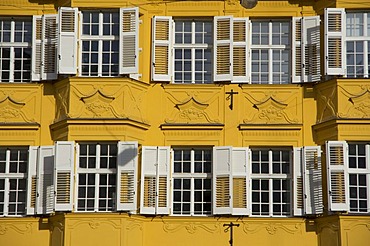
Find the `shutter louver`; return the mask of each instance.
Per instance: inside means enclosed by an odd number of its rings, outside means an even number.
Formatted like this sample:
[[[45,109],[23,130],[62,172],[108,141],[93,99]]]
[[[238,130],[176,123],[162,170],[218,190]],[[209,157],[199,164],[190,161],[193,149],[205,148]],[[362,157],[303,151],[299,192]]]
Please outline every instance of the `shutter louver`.
[[[172,68],[171,64],[172,60],[171,54],[172,54],[171,47],[172,49],[172,18],[163,16],[155,16],[153,19],[153,36],[152,38],[153,42],[152,53],[153,51],[152,57],[153,61],[152,62],[152,81],[162,81],[171,82]]]
[[[170,193],[169,179],[170,175],[170,148],[168,147],[158,147],[158,155],[157,178],[157,205],[156,214],[169,214],[169,205],[170,199],[169,201]]]
[[[157,174],[158,156],[158,152],[157,147],[147,146],[143,146],[142,149],[141,177],[141,186],[140,209],[140,214],[150,214],[154,215],[156,212],[156,192]]]
[[[322,182],[321,154],[321,150],[320,146],[309,146],[303,148],[303,158],[304,184],[305,196],[304,205],[306,214],[319,214],[323,213],[323,205]]]
[[[55,211],[72,211],[73,205],[73,199],[74,163],[74,142],[66,141],[57,141],[55,149],[55,184]]]
[[[137,142],[119,142],[118,145],[117,171],[117,210],[122,211],[130,211],[134,213],[136,212],[137,190],[137,152],[138,146]]]
[[[214,18],[214,81],[231,81],[233,74],[233,63],[232,65],[233,57],[233,20],[232,16],[219,16]]]
[[[232,59],[233,67],[233,78],[232,82],[245,83],[249,82],[248,77],[247,64],[248,44],[247,46],[249,19],[247,18],[233,18],[233,55]]]
[[[232,147],[228,146],[224,146],[220,147],[214,147],[213,150],[213,214],[232,214],[232,204],[231,195],[233,189],[232,182]]]
[[[249,189],[248,185],[249,183],[249,170],[248,166],[249,154],[249,148],[233,148],[232,151],[232,195],[231,193],[232,201],[232,215],[249,215],[249,206],[247,202],[247,192]]]
[[[295,147],[293,151],[294,151],[293,160],[294,165],[293,172],[294,176],[293,177],[293,185],[294,191],[293,195],[294,201],[294,205],[293,203],[294,208],[293,210],[294,216],[301,216],[303,215],[304,207],[304,192],[303,185],[302,158],[302,148],[296,147]]]
[[[300,17],[293,17],[292,22],[292,38],[293,42],[292,53],[292,59],[293,59],[292,63],[293,67],[292,72],[292,82],[294,83],[298,83],[303,82],[302,71],[302,66],[303,62],[302,57],[302,18]]]
[[[38,161],[37,174],[38,178],[37,187],[37,201],[36,199],[37,214],[49,214],[53,212],[54,208],[54,184],[53,180],[54,170],[54,146],[41,146],[39,149]]]
[[[345,63],[344,58],[345,60],[344,42],[345,32],[344,34],[345,26],[345,14],[344,9],[338,8],[327,8],[324,13],[325,21],[324,26],[325,36],[325,75],[345,75],[345,69],[344,65]]]
[[[41,69],[42,67],[41,80],[55,80],[57,77],[57,42],[58,34],[57,15],[44,15],[43,18],[43,52],[42,50],[43,55],[42,64]]]
[[[320,81],[321,77],[320,60],[320,16],[313,16],[311,17],[303,17],[302,22],[302,42],[303,40],[302,58],[304,59],[302,68],[302,72],[304,72],[303,79],[304,82],[316,82]]]
[[[43,29],[42,20],[42,16],[33,16],[33,23],[32,44],[32,81],[40,81],[41,79],[41,74],[42,54],[42,40],[43,34],[42,27]]]
[[[329,211],[349,211],[349,200],[348,167],[348,146],[346,142],[338,141],[328,141],[326,144],[326,159],[328,172],[327,173],[328,183],[328,187]]]
[[[138,8],[131,8],[127,9],[121,8],[120,11],[120,74],[127,74],[138,73],[138,39],[139,17],[139,13]]]
[[[28,155],[28,159],[27,180],[27,201],[26,214],[29,215],[34,215],[36,211],[35,209],[36,207],[36,196],[37,190],[36,186],[37,180],[37,168],[36,170],[37,163],[37,159],[38,147],[34,146],[30,146],[29,148]]]
[[[58,72],[61,74],[77,74],[77,17],[77,13],[78,9],[76,8],[64,7],[60,7],[58,12],[59,18],[58,48]]]

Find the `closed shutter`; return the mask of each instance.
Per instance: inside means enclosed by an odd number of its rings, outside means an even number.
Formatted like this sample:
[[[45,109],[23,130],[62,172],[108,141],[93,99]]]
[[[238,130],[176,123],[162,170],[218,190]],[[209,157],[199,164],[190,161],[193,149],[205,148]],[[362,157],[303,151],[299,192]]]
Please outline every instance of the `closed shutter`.
[[[213,210],[213,214],[232,214],[232,202],[231,198],[233,186],[232,188],[232,147],[228,146],[223,146],[221,147],[214,147],[213,150]]]
[[[77,15],[78,9],[76,8],[64,7],[60,7],[58,13],[59,17],[58,48],[58,72],[61,74],[77,74],[77,27],[78,19]]]
[[[40,81],[41,79],[41,74],[42,54],[42,41],[43,33],[42,16],[33,16],[33,22],[32,43],[32,81]]]
[[[310,17],[303,17],[302,22],[302,35],[303,47],[302,52],[303,64],[302,71],[304,75],[303,80],[305,82],[317,82],[321,80],[320,57],[320,16],[312,16]]]
[[[54,159],[55,155],[54,150],[54,146],[41,146],[39,149],[38,158],[37,177],[38,175],[37,186],[37,201],[36,199],[37,214],[49,214],[53,212],[54,208],[54,181],[53,183],[54,175]]]
[[[28,159],[27,180],[27,201],[26,214],[29,215],[33,215],[35,214],[37,190],[36,185],[37,187],[37,172],[36,168],[37,164],[37,159],[38,147],[34,146],[30,146],[29,148],[28,155]]]
[[[304,207],[304,192],[303,185],[302,158],[302,148],[296,147],[292,150],[294,151],[293,158],[293,165],[294,163],[293,172],[293,199],[294,197],[293,212],[294,216],[301,216],[303,215]]]
[[[233,20],[232,16],[218,16],[214,18],[214,81],[231,81],[233,74],[233,63],[232,65],[233,57]]]
[[[303,162],[304,182],[303,180],[305,198],[304,202],[305,214],[323,214],[323,204],[322,181],[321,154],[321,146],[308,146],[303,148]]]
[[[248,51],[248,34],[249,18],[233,18],[233,55],[232,59],[233,73],[233,77],[232,82],[239,83],[249,83],[247,68],[248,69],[247,63]]]
[[[121,7],[120,12],[120,74],[125,74],[138,73],[138,43],[139,13],[138,8],[130,8],[126,9]]]
[[[324,25],[325,39],[325,75],[345,75],[345,52],[344,48],[345,26],[345,13],[344,9],[340,8],[327,8],[324,13],[325,21]]]
[[[73,193],[74,183],[73,185],[74,177],[74,141],[56,141],[55,160],[55,196],[55,211],[72,211],[73,205]]]
[[[118,145],[117,171],[117,210],[130,211],[134,213],[136,212],[137,198],[137,152],[138,146],[137,142],[119,142]]]
[[[292,72],[292,82],[294,83],[298,83],[303,82],[302,69],[303,64],[302,51],[302,18],[300,17],[293,17],[292,22],[292,67],[293,65]]]
[[[247,203],[247,199],[249,187],[249,148],[233,148],[232,151],[232,192],[231,196],[232,204],[232,215],[249,215],[249,204]]]
[[[156,212],[156,190],[157,176],[158,154],[157,147],[151,146],[143,146],[142,149],[141,175],[141,185],[140,208],[140,214],[149,214],[154,215]]]
[[[348,146],[346,142],[340,141],[328,141],[326,144],[326,150],[327,174],[329,209],[331,211],[349,211],[349,193],[348,170]]]
[[[57,26],[58,20],[58,15],[43,15],[43,39],[42,64],[41,69],[42,67],[41,80],[55,80],[57,77],[57,54],[58,24]]]
[[[153,34],[152,41],[153,39],[152,52],[152,81],[163,81],[170,82],[172,74],[172,17],[162,16],[155,16],[153,19]]]
[[[157,205],[156,214],[169,214],[170,192],[170,156],[170,148],[168,147],[158,147],[158,155],[157,178]]]

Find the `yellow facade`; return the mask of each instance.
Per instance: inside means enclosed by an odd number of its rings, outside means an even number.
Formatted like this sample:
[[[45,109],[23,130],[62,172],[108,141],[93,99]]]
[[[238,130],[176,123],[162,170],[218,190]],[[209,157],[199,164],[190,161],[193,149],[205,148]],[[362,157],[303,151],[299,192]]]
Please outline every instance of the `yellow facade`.
[[[40,0],[3,0],[0,4],[0,17],[17,17],[58,13],[58,7],[74,7],[80,10],[92,10],[139,7],[139,76],[105,77],[61,76],[57,80],[26,83],[0,83],[0,146],[52,146],[55,141],[96,142],[136,141],[139,146],[139,162],[138,201],[140,192],[141,146],[179,146],[183,147],[208,146],[259,147],[263,148],[284,147],[321,146],[324,152],[326,140],[368,142],[370,138],[370,83],[368,79],[334,77],[315,83],[264,84],[232,83],[191,84],[161,83],[151,79],[152,61],[152,20],[154,16],[201,17],[227,16],[257,18],[285,18],[320,15],[323,23],[324,8],[342,8],[369,11],[370,7],[367,0],[347,1],[334,0],[326,1],[259,1],[253,9],[244,9],[237,0],[213,1],[172,1],[150,0],[119,1],[115,0],[102,1],[72,0],[44,1]],[[339,245],[358,246],[368,245],[370,240],[370,213],[356,214],[328,211],[325,154],[323,160],[323,175],[324,213],[314,216],[263,217],[220,215],[206,216],[142,215],[138,209],[136,214],[124,212],[55,212],[46,216],[0,217],[0,245],[8,246],[33,245],[67,246],[72,245],[120,245],[124,246],[179,245],[228,245],[230,233],[224,225],[232,222],[240,225],[233,228],[233,245],[270,245],[335,246]],[[226,92],[238,92],[231,97]]]

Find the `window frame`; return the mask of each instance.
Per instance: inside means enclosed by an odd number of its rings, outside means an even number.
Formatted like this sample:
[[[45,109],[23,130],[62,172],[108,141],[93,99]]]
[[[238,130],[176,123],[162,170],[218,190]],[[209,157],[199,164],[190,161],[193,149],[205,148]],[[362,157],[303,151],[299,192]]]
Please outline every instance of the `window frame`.
[[[213,216],[212,202],[213,204],[212,194],[213,190],[212,181],[212,174],[213,152],[211,147],[199,147],[193,148],[187,147],[181,148],[183,147],[173,147],[171,151],[173,157],[171,161],[171,181],[172,183],[170,192],[171,194],[171,208],[170,216]],[[175,199],[174,195],[175,189],[175,179],[190,179],[190,208],[188,214],[182,214],[182,209],[180,213],[174,213],[174,207]],[[209,213],[205,213],[202,207],[202,214],[195,213],[194,207],[195,203],[194,199],[195,195],[195,191],[194,184],[196,179],[203,179],[201,180],[208,179],[210,182],[210,189],[203,189],[203,193],[205,191],[210,193],[210,201],[202,201],[202,203],[209,203],[210,209]],[[175,151],[190,151],[190,172],[183,173],[175,173]],[[210,172],[204,173],[205,172],[198,173],[194,172],[195,156],[195,150],[205,151],[209,151],[211,158],[210,160],[207,160],[202,159],[203,162],[208,161],[210,166]]]

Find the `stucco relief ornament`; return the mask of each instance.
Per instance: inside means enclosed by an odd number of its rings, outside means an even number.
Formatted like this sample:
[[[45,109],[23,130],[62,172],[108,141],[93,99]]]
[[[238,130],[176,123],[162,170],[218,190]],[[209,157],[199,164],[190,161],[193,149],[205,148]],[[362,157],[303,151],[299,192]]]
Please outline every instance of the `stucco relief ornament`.
[[[30,122],[34,122],[34,120],[32,119],[28,119],[24,113],[22,111],[23,107],[26,105],[25,103],[17,102],[8,96],[7,97],[0,101],[0,121],[5,122],[12,122],[19,121]]]
[[[91,229],[97,229],[100,225],[100,223],[95,221],[92,221],[88,223]]]
[[[352,105],[348,108],[346,113],[343,113],[339,114],[340,117],[345,118],[370,118],[370,88],[366,87],[362,87],[363,91],[360,93],[356,95],[352,94],[347,91],[345,91],[346,96],[348,96],[348,100],[351,104]]]
[[[185,102],[180,104],[176,104],[175,107],[178,111],[174,114],[176,115],[171,119],[166,119],[165,122],[168,123],[217,123],[217,120],[212,120],[211,118],[205,110],[208,108],[209,104],[205,104],[201,103],[194,99],[194,97],[192,97],[187,101]]]
[[[107,96],[103,94],[100,90],[97,90],[94,94],[85,97],[81,97],[81,100],[84,102],[86,110],[92,113],[94,117],[111,117],[113,116],[118,117],[117,113],[116,113],[111,105],[112,101],[116,99],[113,97]]]
[[[0,235],[3,235],[7,232],[8,228],[3,225],[0,225]]]

